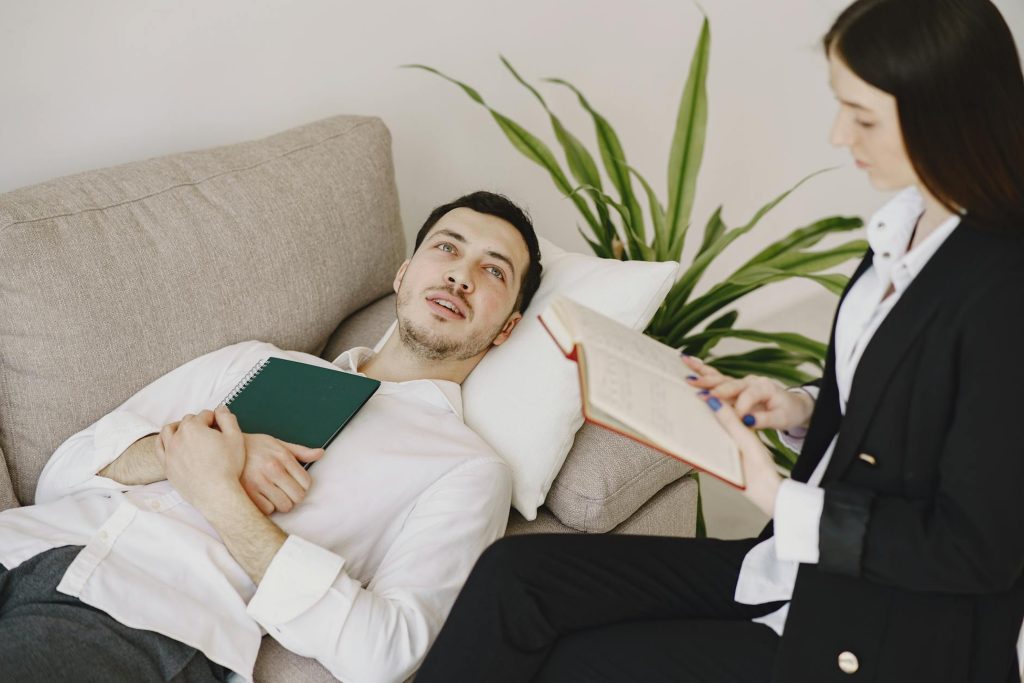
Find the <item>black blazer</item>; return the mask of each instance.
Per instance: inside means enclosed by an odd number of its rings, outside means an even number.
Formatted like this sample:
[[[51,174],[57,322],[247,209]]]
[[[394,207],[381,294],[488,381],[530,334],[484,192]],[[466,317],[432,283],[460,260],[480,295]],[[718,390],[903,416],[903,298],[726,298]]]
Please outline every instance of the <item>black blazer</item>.
[[[985,230],[967,216],[919,273],[875,333],[857,367],[845,417],[841,415],[835,373],[835,321],[819,395],[803,450],[794,468],[793,479],[806,481],[838,431],[839,439],[822,482],[826,497],[819,535],[820,563],[800,566],[773,679],[788,682],[863,681],[908,682],[1018,682],[1015,646],[1024,615],[1024,288],[1024,225],[1013,235]],[[843,673],[837,661],[844,651],[857,657],[857,673]],[[842,297],[872,262],[869,250]]]

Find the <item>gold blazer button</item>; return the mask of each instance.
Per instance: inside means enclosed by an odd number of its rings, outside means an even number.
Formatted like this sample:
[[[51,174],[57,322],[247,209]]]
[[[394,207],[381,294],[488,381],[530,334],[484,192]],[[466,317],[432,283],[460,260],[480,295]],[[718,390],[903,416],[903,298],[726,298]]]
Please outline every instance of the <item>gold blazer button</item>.
[[[856,656],[852,652],[844,651],[838,655],[838,665],[841,671],[847,674],[853,674],[857,672],[859,668],[859,662]]]
[[[877,462],[876,458],[872,455],[867,453],[860,453],[858,456],[859,459],[872,466],[876,466]]]

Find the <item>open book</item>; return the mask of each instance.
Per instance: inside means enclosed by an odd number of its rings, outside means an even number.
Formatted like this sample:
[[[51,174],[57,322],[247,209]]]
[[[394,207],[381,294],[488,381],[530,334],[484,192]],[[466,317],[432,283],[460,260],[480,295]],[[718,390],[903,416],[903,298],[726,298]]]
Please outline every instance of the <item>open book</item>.
[[[588,421],[619,433],[687,463],[741,489],[745,488],[741,459],[738,447],[691,385],[684,378],[692,372],[681,360],[679,352],[565,297],[557,297],[538,318],[565,355],[578,364],[584,418]]]

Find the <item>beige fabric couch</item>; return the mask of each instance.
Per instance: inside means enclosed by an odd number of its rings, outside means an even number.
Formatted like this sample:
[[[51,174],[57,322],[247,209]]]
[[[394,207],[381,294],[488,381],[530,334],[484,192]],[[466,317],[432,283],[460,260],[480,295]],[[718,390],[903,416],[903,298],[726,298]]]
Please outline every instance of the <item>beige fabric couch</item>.
[[[243,340],[258,339],[332,359],[351,345],[373,345],[394,318],[392,278],[407,250],[400,221],[388,130],[378,118],[339,116],[287,131],[262,140],[137,162],[62,178],[0,195],[0,509],[32,503],[37,477],[48,457],[64,439],[98,419],[144,385],[177,366],[208,351]],[[697,486],[684,465],[589,425],[582,430],[538,520],[529,523],[513,512],[508,533],[573,531],[693,535]],[[331,680],[320,664],[288,653],[267,638],[256,670],[260,681]]]

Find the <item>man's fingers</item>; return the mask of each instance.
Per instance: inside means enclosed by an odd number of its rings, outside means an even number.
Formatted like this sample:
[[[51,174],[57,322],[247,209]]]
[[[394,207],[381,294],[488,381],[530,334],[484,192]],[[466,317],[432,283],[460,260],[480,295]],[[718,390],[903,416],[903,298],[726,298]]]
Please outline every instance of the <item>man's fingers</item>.
[[[264,515],[271,515],[275,510],[273,503],[262,494],[259,490],[253,489],[251,490],[247,488],[246,492],[250,499]]]
[[[271,481],[265,480],[259,487],[259,492],[269,500],[277,511],[287,512],[292,509],[293,503],[287,494]]]
[[[236,434],[241,435],[241,431],[236,418],[234,414],[230,411],[228,407],[222,404],[217,406],[214,412],[216,423],[222,433],[232,435]]]
[[[176,432],[180,422],[177,422],[168,424],[161,428],[157,441],[165,451],[169,449],[171,439]]]
[[[309,473],[292,457],[286,456],[285,467],[287,474],[299,484],[304,491],[309,489],[312,483],[312,479]]]
[[[312,462],[317,460],[323,456],[326,451],[322,448],[312,448],[297,444],[282,441],[281,443],[291,452],[294,457],[302,462]]]
[[[300,502],[305,497],[305,488],[291,475],[290,466],[294,466],[301,470],[291,455],[286,452],[262,464],[260,468],[260,475],[257,480],[260,484],[260,490],[271,499],[279,510],[286,511],[291,508],[289,504],[286,508],[275,494],[275,489],[282,491],[289,499],[290,504]]]

